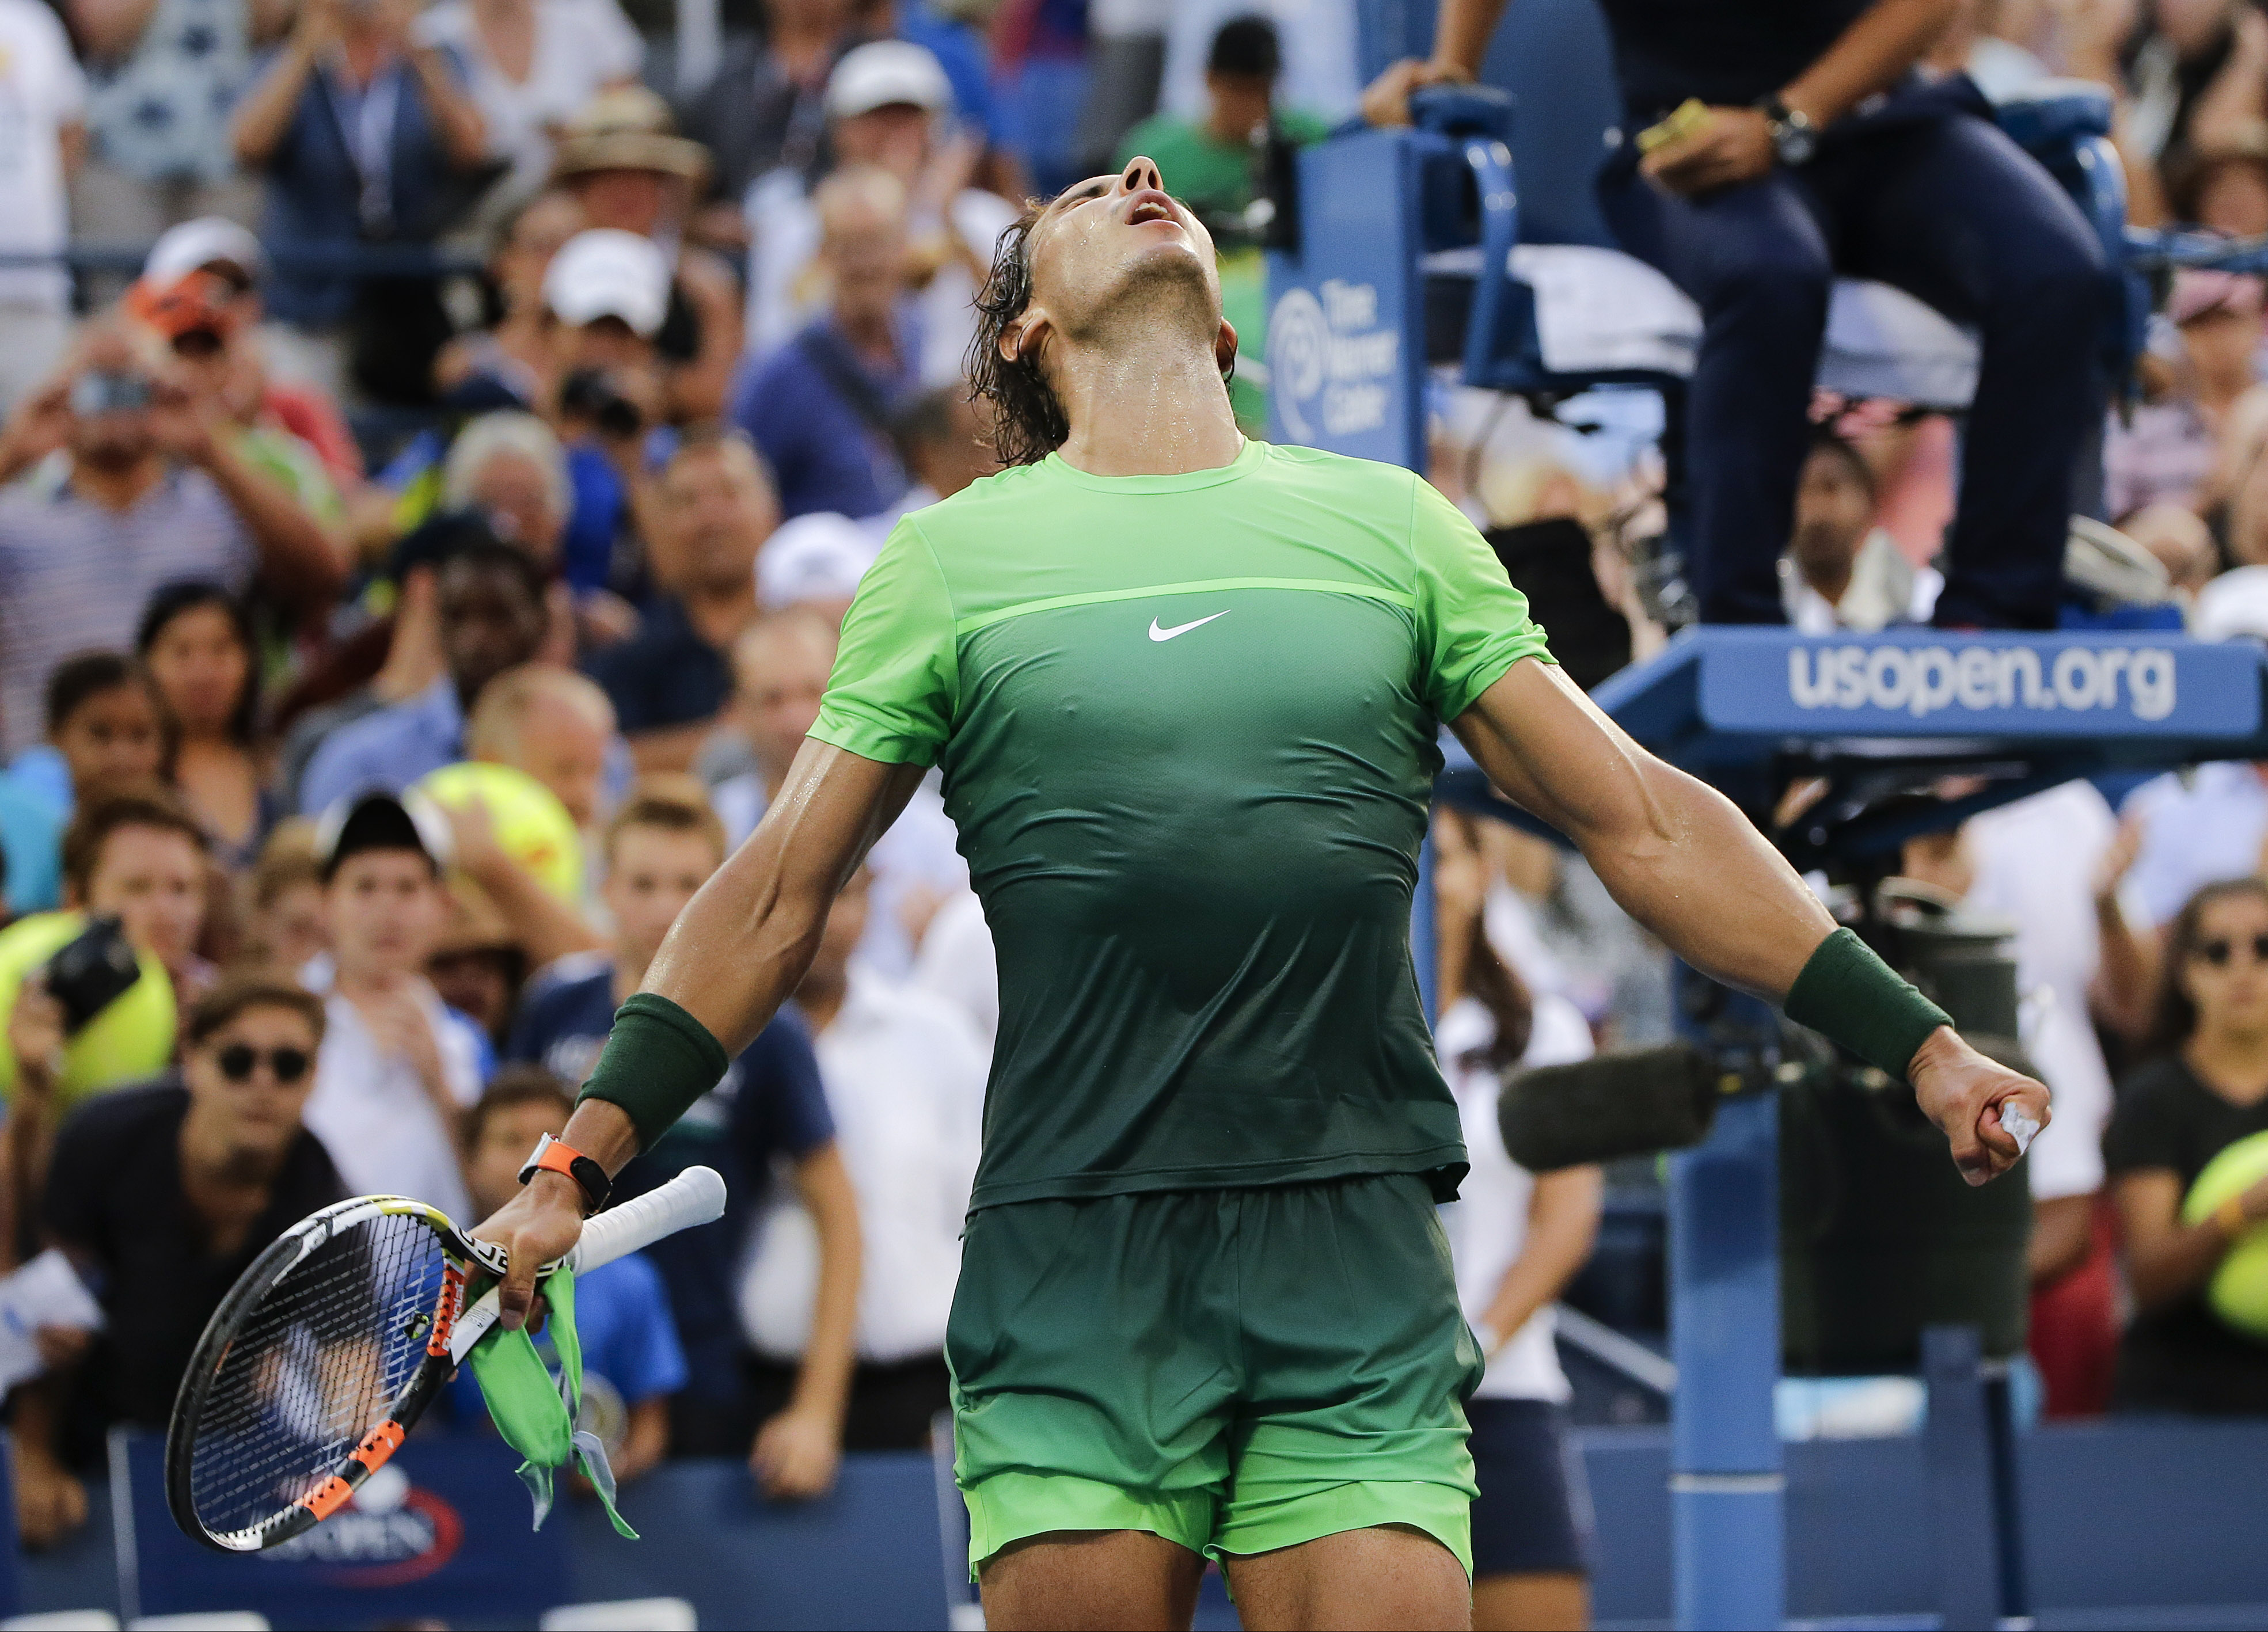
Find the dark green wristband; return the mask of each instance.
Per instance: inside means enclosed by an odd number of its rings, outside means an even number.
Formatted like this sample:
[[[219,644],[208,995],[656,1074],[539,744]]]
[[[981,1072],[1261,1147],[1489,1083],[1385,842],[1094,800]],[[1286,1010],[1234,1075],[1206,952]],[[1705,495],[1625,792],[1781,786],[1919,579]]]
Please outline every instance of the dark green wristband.
[[[600,1099],[615,1105],[631,1117],[642,1150],[650,1148],[694,1103],[718,1084],[731,1063],[721,1044],[709,1030],[675,1002],[643,991],[633,995],[620,1007],[598,1063],[578,1093],[577,1100]]]
[[[1861,1059],[1900,1080],[1906,1079],[1908,1067],[1925,1040],[1940,1026],[1951,1024],[1945,1012],[1882,961],[1852,930],[1839,928],[1812,953],[1789,992],[1784,1009],[1788,1018],[1821,1033]]]

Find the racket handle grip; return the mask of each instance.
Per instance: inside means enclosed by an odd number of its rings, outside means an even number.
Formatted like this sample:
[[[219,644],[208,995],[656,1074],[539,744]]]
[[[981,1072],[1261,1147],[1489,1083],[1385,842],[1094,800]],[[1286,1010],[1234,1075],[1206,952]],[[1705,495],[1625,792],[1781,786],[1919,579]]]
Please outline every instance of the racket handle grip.
[[[682,1230],[711,1222],[723,1216],[727,1195],[724,1180],[714,1169],[698,1165],[688,1168],[659,1187],[596,1215],[585,1224],[577,1246],[568,1253],[568,1264],[578,1273],[590,1271]]]

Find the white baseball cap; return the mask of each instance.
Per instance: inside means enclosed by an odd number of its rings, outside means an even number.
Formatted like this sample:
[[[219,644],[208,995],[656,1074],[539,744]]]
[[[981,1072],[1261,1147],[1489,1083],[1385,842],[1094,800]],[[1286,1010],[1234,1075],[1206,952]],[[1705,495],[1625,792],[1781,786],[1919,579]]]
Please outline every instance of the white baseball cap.
[[[885,40],[862,45],[847,53],[833,69],[824,94],[824,111],[832,119],[854,117],[886,106],[909,104],[935,114],[952,106],[951,85],[934,55],[924,47],[908,41]]]
[[[2198,639],[2217,641],[2242,638],[2268,643],[2268,566],[2252,565],[2235,568],[2212,579],[2198,592],[2192,617],[2193,634]]]
[[[813,512],[784,522],[764,543],[758,555],[755,571],[757,598],[763,609],[774,610],[797,604],[847,600],[854,595],[864,572],[879,554],[879,542],[869,529],[836,512]]]
[[[542,281],[545,305],[563,322],[577,328],[603,317],[616,317],[643,338],[651,338],[660,329],[667,312],[671,283],[670,268],[657,246],[647,238],[619,229],[588,229],[570,239],[552,258]]]
[[[256,281],[268,270],[268,256],[255,235],[237,223],[222,217],[204,217],[184,222],[166,231],[154,243],[145,261],[142,275],[154,286],[170,284],[187,274],[220,262],[235,266]]]

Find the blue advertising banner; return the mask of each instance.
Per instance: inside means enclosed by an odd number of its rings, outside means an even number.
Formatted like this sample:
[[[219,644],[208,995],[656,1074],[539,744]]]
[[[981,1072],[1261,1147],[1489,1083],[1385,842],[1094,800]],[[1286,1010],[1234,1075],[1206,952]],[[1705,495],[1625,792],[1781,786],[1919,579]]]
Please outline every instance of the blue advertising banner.
[[[1797,636],[1783,629],[1705,629],[1698,693],[1701,718],[1712,731],[1742,734],[2039,738],[2156,737],[2241,738],[2260,730],[2260,651],[2250,643],[2201,643],[2146,633],[2027,635],[2010,632],[1958,633],[1917,628],[1871,636]]]
[[[223,1555],[188,1539],[173,1525],[164,1494],[163,1437],[114,1430],[108,1452],[122,1618],[220,1610],[256,1610],[279,1629],[364,1628],[415,1619],[436,1619],[453,1624],[531,1624],[541,1609],[575,1597],[568,1575],[568,1515],[556,1510],[542,1533],[532,1532],[530,1498],[513,1474],[516,1457],[497,1439],[470,1437],[411,1439],[338,1514],[283,1547],[252,1555]]]
[[[1418,193],[1413,139],[1407,132],[1374,131],[1332,138],[1299,154],[1300,252],[1268,256],[1270,313],[1267,337],[1270,441],[1312,446],[1422,470],[1424,464],[1423,313]]]

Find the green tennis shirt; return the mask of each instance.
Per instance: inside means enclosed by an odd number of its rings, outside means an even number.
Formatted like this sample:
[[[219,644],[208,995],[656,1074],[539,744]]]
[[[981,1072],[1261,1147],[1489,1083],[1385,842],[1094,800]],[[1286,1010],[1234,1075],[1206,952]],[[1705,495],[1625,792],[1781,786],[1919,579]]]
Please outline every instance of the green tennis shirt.
[[[1437,722],[1455,717],[1521,658],[1549,658],[1543,636],[1485,542],[1454,508],[1401,467],[1251,441],[1228,467],[1173,476],[1097,478],[1053,458],[994,475],[900,522],[859,586],[814,737],[878,761],[935,764],[998,950],[1001,1011],[973,1205],[1139,1191],[1305,1182],[1358,1173],[1432,1173],[1446,1190],[1464,1169],[1456,1106],[1436,1066],[1409,954],[1410,914],[1438,754]]]

